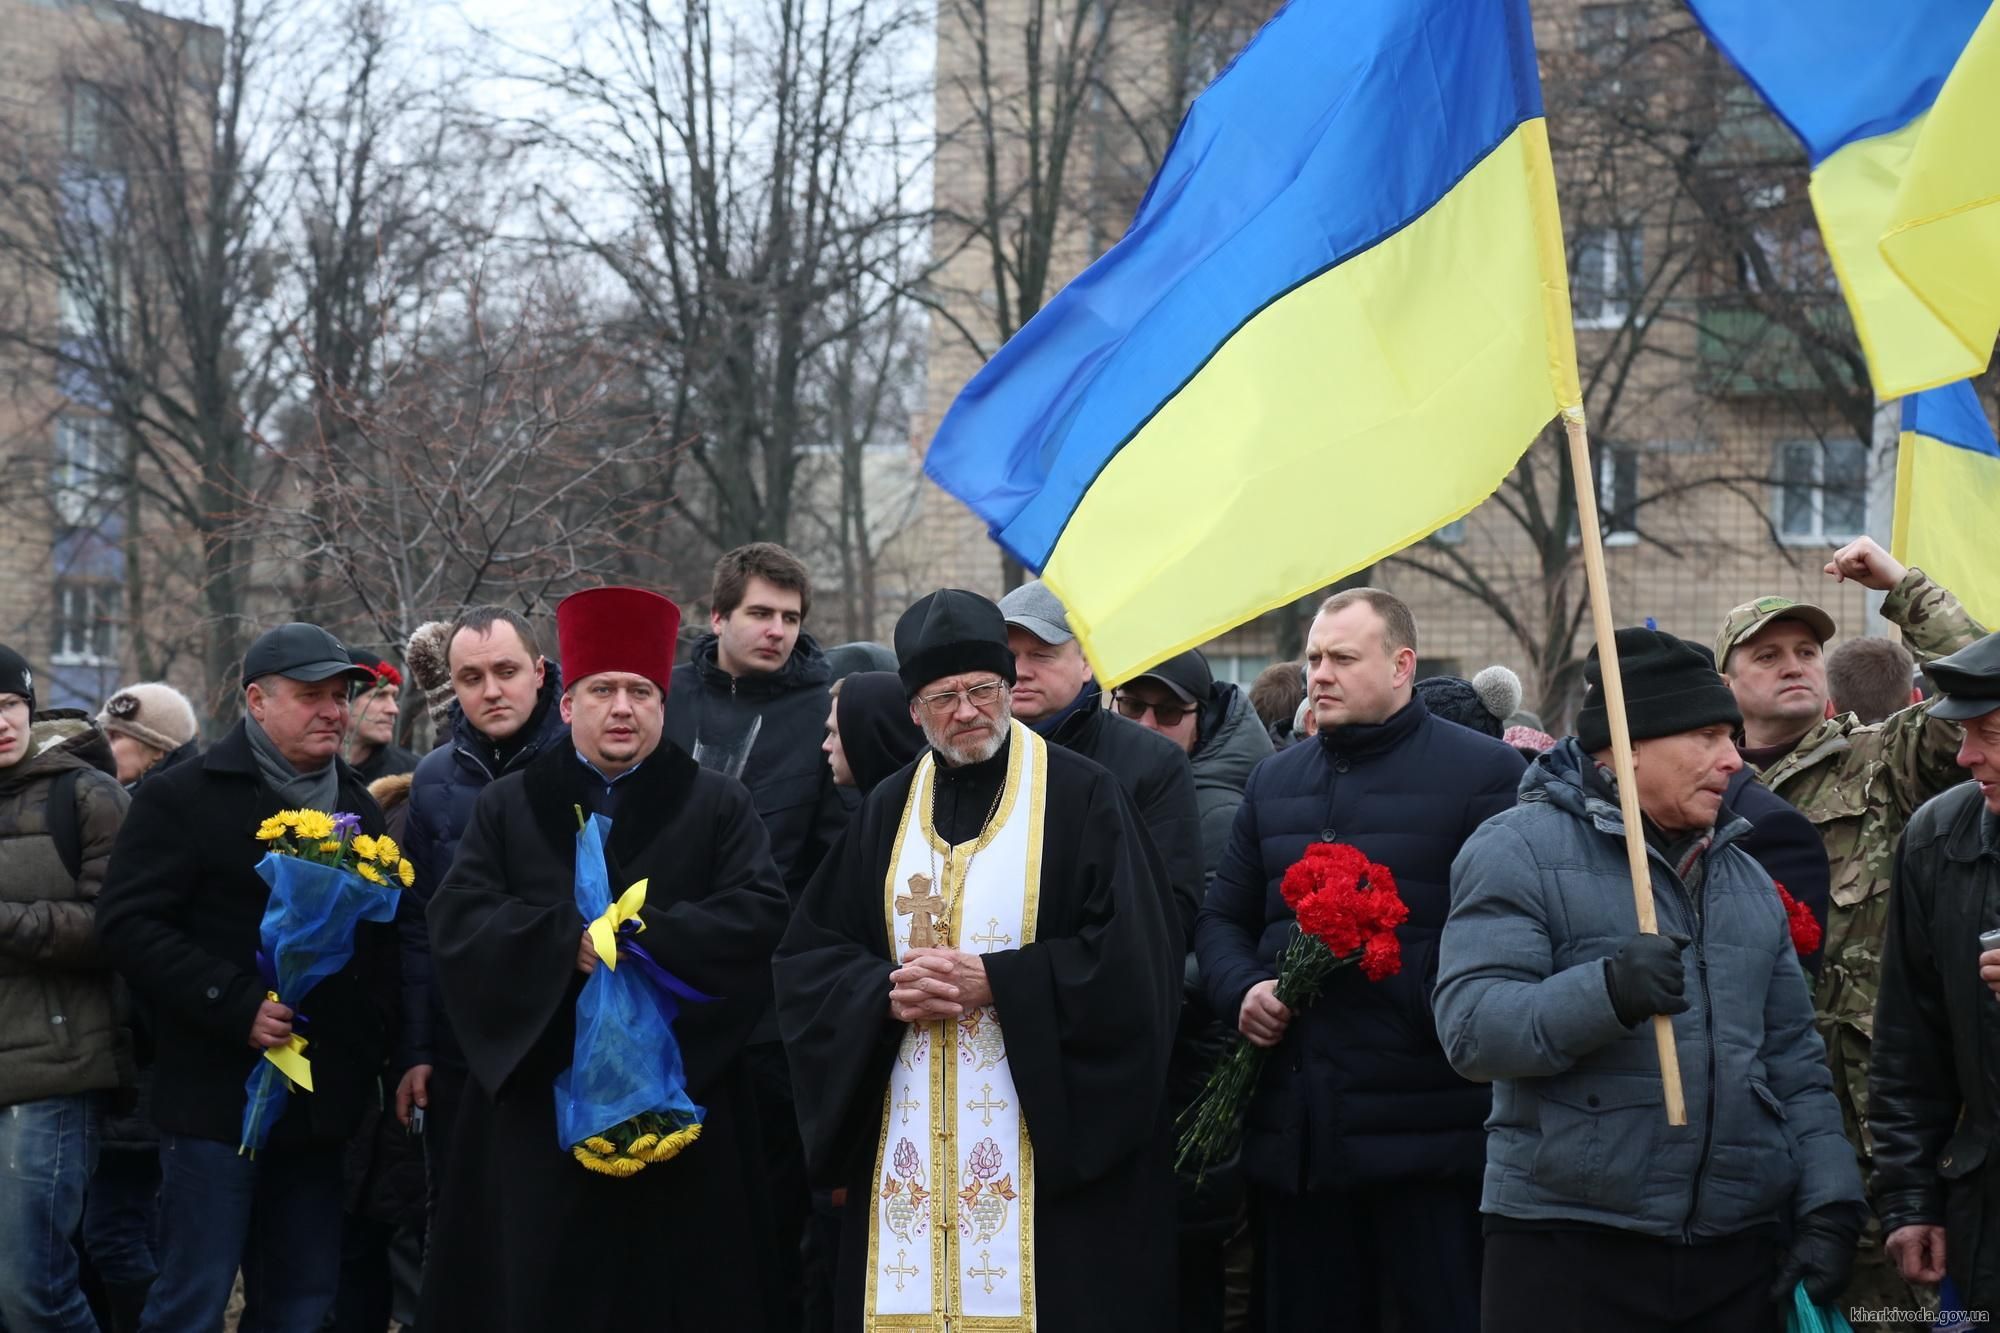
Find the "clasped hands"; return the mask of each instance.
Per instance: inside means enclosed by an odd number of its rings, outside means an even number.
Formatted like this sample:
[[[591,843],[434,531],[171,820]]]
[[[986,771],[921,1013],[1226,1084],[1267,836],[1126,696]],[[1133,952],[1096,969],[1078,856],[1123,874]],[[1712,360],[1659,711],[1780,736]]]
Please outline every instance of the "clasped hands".
[[[963,953],[951,948],[932,947],[911,949],[902,955],[900,967],[891,973],[890,1014],[896,1021],[910,1023],[952,1019],[971,1009],[992,1005],[993,999],[981,956]]]

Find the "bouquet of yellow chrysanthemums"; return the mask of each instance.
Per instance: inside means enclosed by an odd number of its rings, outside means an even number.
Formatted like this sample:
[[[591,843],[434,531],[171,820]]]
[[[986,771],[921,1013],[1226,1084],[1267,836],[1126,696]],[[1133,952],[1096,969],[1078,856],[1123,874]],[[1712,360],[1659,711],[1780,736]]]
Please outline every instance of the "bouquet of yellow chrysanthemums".
[[[350,813],[328,814],[314,809],[283,810],[263,821],[255,835],[273,853],[339,869],[352,869],[368,882],[387,887],[392,880],[406,888],[414,882],[414,870],[394,840],[386,835],[375,836],[361,832],[361,818]]]
[[[284,1044],[266,1049],[249,1077],[240,1151],[252,1154],[263,1145],[293,1090],[313,1090],[311,1068],[306,1056],[305,1015],[296,1012],[301,1001],[318,982],[342,969],[353,956],[356,929],[361,921],[388,922],[394,918],[402,889],[413,882],[414,870],[391,838],[363,833],[358,815],[302,809],[281,811],[262,822],[255,836],[268,850],[255,869],[271,888],[261,925],[257,961],[268,999],[294,1008],[294,1033]]]

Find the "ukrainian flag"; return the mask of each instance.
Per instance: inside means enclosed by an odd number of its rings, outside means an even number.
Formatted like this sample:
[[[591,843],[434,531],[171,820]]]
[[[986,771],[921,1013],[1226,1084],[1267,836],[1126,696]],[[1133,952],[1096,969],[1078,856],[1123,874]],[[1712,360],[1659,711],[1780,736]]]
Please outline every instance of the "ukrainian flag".
[[[1937,582],[1953,591],[1982,625],[2000,624],[2000,573],[1992,557],[1994,534],[2000,531],[2000,445],[1970,381],[1904,397],[1892,549],[1900,561],[1921,567]]]
[[[967,385],[941,425],[926,460],[927,474],[982,516],[997,541],[1056,590],[1101,677],[1116,681],[1409,545],[1488,497],[1554,414],[1580,405],[1562,241],[1527,5],[1523,0],[1292,0],[1194,104],[1124,239],[1060,293]]]
[[[1807,148],[1815,213],[1855,323],[1877,396],[1886,399],[1968,378],[1986,367],[2000,320],[2000,209],[1966,215],[1976,181],[1996,193],[1995,116],[2000,116],[1999,34],[1985,32],[1978,52],[1968,48],[1990,5],[1982,0],[1688,0],[1698,22]]]

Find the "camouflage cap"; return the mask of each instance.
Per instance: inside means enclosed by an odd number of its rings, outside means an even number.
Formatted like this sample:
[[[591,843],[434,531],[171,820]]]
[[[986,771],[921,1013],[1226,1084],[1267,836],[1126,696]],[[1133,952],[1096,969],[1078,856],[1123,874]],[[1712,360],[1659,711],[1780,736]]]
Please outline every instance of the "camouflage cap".
[[[1736,607],[1727,614],[1714,644],[1717,669],[1726,672],[1729,653],[1735,647],[1773,623],[1786,619],[1799,620],[1811,628],[1822,644],[1835,637],[1837,630],[1832,617],[1820,607],[1779,596],[1766,596]]]

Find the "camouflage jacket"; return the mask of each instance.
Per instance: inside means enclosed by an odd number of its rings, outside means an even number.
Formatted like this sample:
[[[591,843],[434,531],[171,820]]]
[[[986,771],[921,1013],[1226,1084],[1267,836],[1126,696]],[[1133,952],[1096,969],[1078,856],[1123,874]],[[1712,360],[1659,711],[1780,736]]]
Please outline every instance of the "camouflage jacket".
[[[1874,1154],[1866,1133],[1867,1062],[1895,852],[1906,822],[1921,804],[1965,778],[1954,759],[1962,737],[1958,724],[1932,718],[1921,704],[1869,726],[1850,713],[1827,720],[1806,734],[1789,754],[1761,771],[1763,782],[1813,821],[1823,839],[1831,873],[1831,893],[1822,966],[1813,998],[1851,1142],[1859,1146],[1865,1174]],[[1886,598],[1882,614],[1903,629],[1903,642],[1921,663],[1959,650],[1986,634],[1952,595],[1914,567]]]

